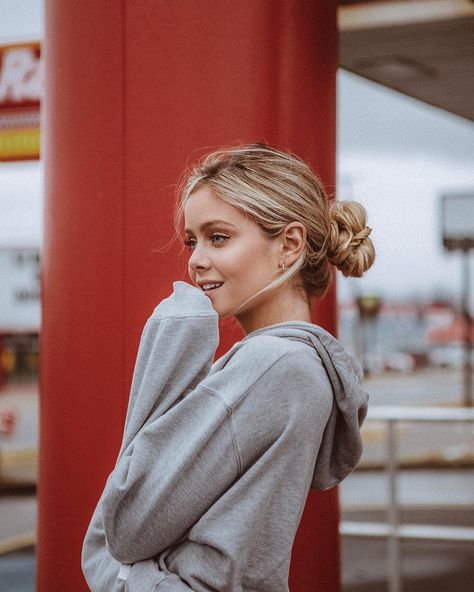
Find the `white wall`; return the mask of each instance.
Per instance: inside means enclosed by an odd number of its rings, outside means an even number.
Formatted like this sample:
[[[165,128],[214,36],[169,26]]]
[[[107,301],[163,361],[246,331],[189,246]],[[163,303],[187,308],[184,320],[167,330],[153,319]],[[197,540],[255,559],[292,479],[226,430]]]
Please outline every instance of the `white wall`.
[[[42,38],[44,29],[43,4],[42,0],[0,0],[0,42],[1,44],[19,41],[20,40],[36,40]]]

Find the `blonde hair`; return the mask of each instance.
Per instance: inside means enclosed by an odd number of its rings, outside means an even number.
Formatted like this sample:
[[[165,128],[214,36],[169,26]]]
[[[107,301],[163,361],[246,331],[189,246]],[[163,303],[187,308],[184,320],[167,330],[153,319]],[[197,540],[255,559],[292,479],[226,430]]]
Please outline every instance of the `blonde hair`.
[[[322,183],[306,163],[288,151],[278,150],[266,144],[257,143],[223,148],[206,155],[185,174],[178,192],[175,207],[175,228],[178,235],[186,203],[191,194],[204,185],[210,188],[216,196],[233,206],[252,219],[269,238],[278,236],[290,222],[297,221],[303,223],[307,230],[306,244],[297,260],[275,280],[239,307],[261,294],[275,290],[299,272],[308,303],[314,295],[320,297],[325,294],[331,282],[332,275],[329,263],[334,265],[346,276],[360,277],[373,263],[375,256],[374,246],[368,237],[371,231],[366,225],[366,211],[359,203],[352,201],[329,201]]]

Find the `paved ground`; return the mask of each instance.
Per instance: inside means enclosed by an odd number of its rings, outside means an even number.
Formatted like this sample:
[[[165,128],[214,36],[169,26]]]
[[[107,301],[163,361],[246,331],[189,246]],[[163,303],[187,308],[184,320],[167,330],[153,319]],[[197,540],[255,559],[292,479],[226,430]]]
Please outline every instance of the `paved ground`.
[[[370,395],[370,406],[391,405],[458,407],[462,404],[463,379],[460,369],[448,369],[427,369],[405,374],[399,372],[370,377],[364,380],[364,387]],[[474,466],[474,425],[463,423],[411,423],[405,422],[398,424],[396,432],[398,439],[398,456],[400,463],[406,466],[450,464]],[[362,430],[364,442],[364,453],[360,467],[381,467],[386,461],[386,426],[384,422],[371,420],[365,423]]]
[[[429,368],[418,370],[414,372],[388,372],[378,375],[374,375],[364,379],[364,383],[371,396],[371,404],[420,405],[451,405],[458,406],[462,404],[463,378],[461,369],[453,368]]]

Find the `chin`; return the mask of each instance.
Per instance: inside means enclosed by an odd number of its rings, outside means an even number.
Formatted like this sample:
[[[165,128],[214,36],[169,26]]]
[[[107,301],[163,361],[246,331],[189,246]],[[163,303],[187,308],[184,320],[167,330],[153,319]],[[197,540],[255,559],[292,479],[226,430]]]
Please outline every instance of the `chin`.
[[[221,309],[221,307],[213,305],[214,310],[215,310],[219,317],[220,318],[224,318],[229,315],[227,313]]]
[[[223,310],[222,308],[218,306],[214,306],[214,309],[218,315],[218,316],[220,320],[233,316],[232,313],[227,310]]]

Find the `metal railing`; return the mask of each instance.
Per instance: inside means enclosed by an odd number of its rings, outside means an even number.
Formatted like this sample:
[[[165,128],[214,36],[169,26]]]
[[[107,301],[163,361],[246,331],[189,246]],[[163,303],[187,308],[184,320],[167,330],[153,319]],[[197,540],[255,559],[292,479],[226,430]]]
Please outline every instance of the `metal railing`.
[[[386,466],[389,489],[389,494],[386,523],[355,521],[342,521],[340,525],[340,532],[342,536],[364,537],[381,537],[387,539],[388,553],[388,576],[389,592],[402,592],[402,583],[400,552],[400,543],[402,539],[458,541],[474,541],[474,528],[421,524],[401,524],[399,517],[399,506],[397,480],[397,450],[396,425],[400,422],[474,422],[474,408],[419,407],[399,406],[375,406],[368,409],[367,420],[385,421],[387,425],[387,459]]]

